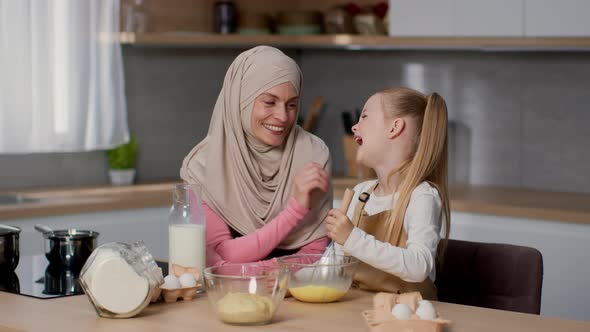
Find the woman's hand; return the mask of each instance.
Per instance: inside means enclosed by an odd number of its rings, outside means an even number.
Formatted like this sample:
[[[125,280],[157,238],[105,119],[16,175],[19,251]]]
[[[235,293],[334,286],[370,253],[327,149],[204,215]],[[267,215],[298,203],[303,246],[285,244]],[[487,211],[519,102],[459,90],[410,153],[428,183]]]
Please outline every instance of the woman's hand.
[[[292,197],[303,207],[309,209],[311,208],[311,195],[313,191],[317,189],[323,192],[327,192],[329,189],[329,181],[327,172],[318,164],[313,162],[310,162],[305,164],[303,168],[295,175],[294,180]]]
[[[330,210],[326,219],[326,228],[328,232],[327,235],[333,240],[340,245],[344,245],[354,227],[354,226],[348,217],[343,212],[337,209]]]

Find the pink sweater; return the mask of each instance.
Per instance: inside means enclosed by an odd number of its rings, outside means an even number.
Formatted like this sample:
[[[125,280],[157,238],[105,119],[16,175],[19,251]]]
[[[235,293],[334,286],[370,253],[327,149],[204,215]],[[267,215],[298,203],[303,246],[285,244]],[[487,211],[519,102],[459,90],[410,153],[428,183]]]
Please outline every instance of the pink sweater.
[[[228,263],[241,263],[256,262],[265,266],[272,266],[277,265],[276,259],[264,260],[298,224],[307,214],[309,210],[300,206],[296,200],[291,197],[286,208],[271,221],[256,231],[238,238],[233,238],[229,227],[207,204],[203,203],[207,225],[206,230],[207,266],[222,265]],[[323,253],[329,241],[328,237],[323,237],[300,248],[297,254],[319,254]]]

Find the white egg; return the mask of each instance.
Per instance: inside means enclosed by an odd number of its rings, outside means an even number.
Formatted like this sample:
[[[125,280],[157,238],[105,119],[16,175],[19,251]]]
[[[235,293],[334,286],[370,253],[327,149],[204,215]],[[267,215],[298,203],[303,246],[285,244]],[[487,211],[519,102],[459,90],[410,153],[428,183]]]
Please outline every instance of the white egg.
[[[422,300],[418,301],[418,306],[424,305],[432,307],[434,307],[432,303],[433,302],[431,302],[427,300]]]
[[[432,320],[436,318],[437,316],[436,311],[432,303],[428,301],[424,300],[420,301],[419,300],[417,311],[416,309],[416,314],[420,319],[427,320]]]
[[[164,284],[160,287],[162,288],[169,289],[173,289],[180,288],[181,286],[181,284],[179,280],[176,276],[172,275],[167,275],[164,279]]]
[[[396,304],[392,309],[392,313],[397,319],[402,320],[406,320],[411,318],[412,312],[412,311],[408,305],[401,303],[403,304]]]
[[[179,278],[180,283],[182,286],[183,287],[192,287],[196,286],[196,280],[192,274],[190,273],[183,273]]]

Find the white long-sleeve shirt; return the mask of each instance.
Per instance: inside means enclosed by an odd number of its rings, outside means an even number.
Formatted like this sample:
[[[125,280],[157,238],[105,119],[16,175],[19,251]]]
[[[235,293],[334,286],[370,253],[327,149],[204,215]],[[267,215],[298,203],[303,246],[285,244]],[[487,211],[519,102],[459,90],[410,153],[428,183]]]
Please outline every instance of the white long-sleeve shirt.
[[[407,248],[402,248],[380,241],[359,228],[355,227],[348,238],[342,246],[335,243],[336,252],[341,254],[345,251],[353,256],[374,267],[396,276],[407,282],[421,282],[429,276],[433,282],[436,276],[435,261],[437,248],[440,238],[440,226],[439,219],[441,208],[441,201],[438,191],[426,182],[422,182],[413,191],[404,219],[404,229],[408,236],[407,241]],[[393,208],[392,195],[378,196],[372,193],[364,208],[368,215],[373,215]],[[355,193],[347,213],[348,218],[352,220],[356,204],[361,202],[357,199],[361,193],[367,191],[377,180],[371,180],[356,185],[354,189]],[[399,194],[395,192],[394,199],[398,199]]]

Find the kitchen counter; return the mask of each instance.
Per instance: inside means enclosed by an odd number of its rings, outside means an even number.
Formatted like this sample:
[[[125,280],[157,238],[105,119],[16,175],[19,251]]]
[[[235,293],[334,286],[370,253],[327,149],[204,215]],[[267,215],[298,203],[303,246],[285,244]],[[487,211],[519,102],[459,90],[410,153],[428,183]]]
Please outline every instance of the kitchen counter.
[[[38,200],[30,203],[0,205],[0,220],[7,219],[27,218],[70,214],[146,208],[170,206],[172,199],[172,189],[174,182],[151,184],[141,184],[129,186],[113,186],[49,189],[32,189],[0,192],[0,195],[9,195],[18,194],[28,199]]]
[[[544,191],[506,187],[500,187],[476,185],[454,185],[449,187],[450,195],[450,203],[452,211],[513,217],[570,222],[586,224],[590,224],[590,194],[584,194]],[[333,180],[335,198],[341,198],[345,188],[353,188],[357,181],[349,178],[337,178]]]
[[[186,330],[213,331],[235,331],[247,329],[223,324],[216,317],[206,297],[198,297],[190,301],[182,301],[168,304],[161,302],[149,306],[137,317],[126,319],[108,319],[98,317],[85,295],[43,300],[0,292],[0,330],[29,331],[55,330],[104,331],[182,331]],[[339,302],[328,304],[310,304],[299,302],[292,298],[287,298],[280,306],[273,322],[268,325],[251,328],[256,331],[264,330],[275,331],[323,331],[332,330],[340,332],[369,330],[360,312],[372,308],[372,297],[374,293],[352,290]],[[590,331],[590,322],[569,320],[438,302],[434,302],[442,318],[450,319],[453,323],[445,331],[455,332],[518,331]]]
[[[4,192],[0,194],[17,194],[39,201],[30,203],[0,205],[0,220],[80,213],[168,206],[171,201],[171,189],[174,182],[152,184],[140,184],[132,186],[114,187],[110,186],[66,189],[26,190],[15,192]],[[490,186],[452,186],[450,190],[451,194],[451,209],[455,211],[503,216],[590,224],[590,194],[565,193]],[[353,178],[334,178],[334,198],[340,199],[345,188],[352,188],[358,181]]]

